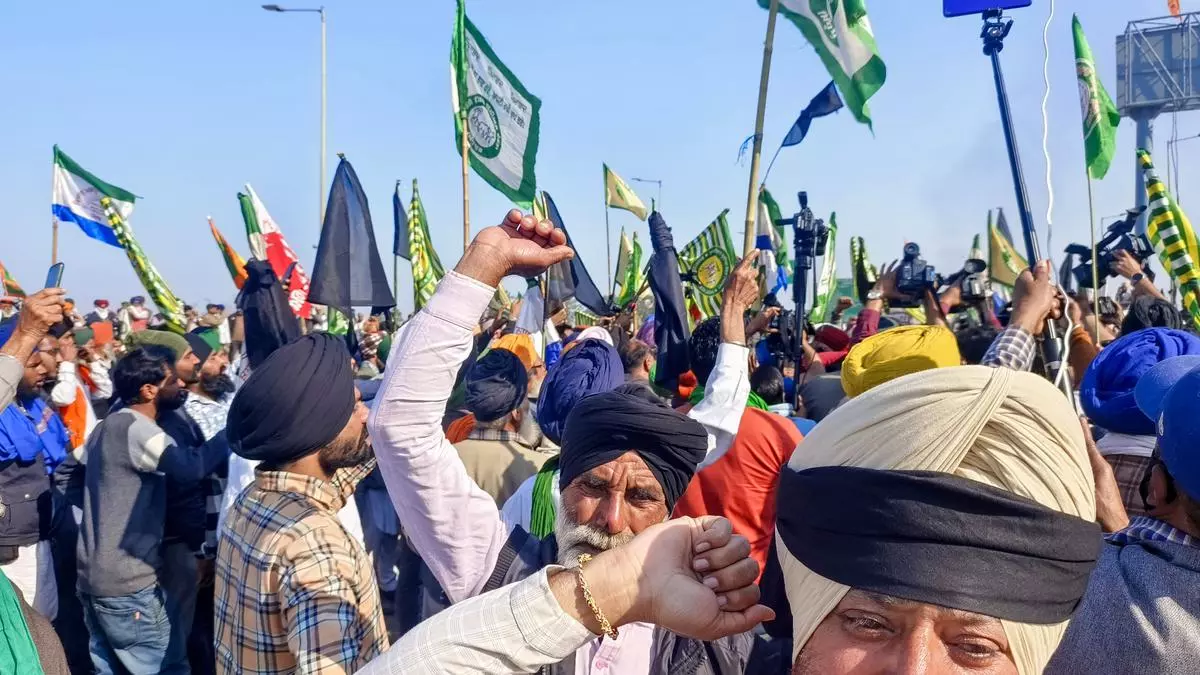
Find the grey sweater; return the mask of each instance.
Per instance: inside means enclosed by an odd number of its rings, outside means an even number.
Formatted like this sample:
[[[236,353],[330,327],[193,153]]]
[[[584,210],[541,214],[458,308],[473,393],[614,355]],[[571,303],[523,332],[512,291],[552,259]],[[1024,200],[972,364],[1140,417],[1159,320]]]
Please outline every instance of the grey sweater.
[[[130,409],[123,409],[109,415],[93,432],[86,446],[86,466],[82,519],[77,547],[78,587],[82,592],[101,597],[128,595],[155,585],[162,562],[161,554],[166,506],[166,476],[183,481],[196,481],[209,473],[228,454],[224,431],[199,448],[179,448],[152,419]]]
[[[1097,673],[1200,673],[1200,548],[1171,542],[1142,540],[1126,544],[1106,543],[1083,600],[1060,645],[1045,671],[1047,675]]]

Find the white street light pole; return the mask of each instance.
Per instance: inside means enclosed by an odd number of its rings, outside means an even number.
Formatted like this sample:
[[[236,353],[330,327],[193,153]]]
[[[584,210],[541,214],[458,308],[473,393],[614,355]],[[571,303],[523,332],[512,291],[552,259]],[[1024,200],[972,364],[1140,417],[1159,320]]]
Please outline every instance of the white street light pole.
[[[320,17],[321,27],[321,72],[320,95],[320,142],[318,202],[318,232],[323,225],[327,184],[326,179],[327,158],[326,151],[327,105],[327,52],[326,29],[326,14],[323,6],[318,8],[287,8],[274,4],[261,5],[264,10],[281,13],[292,12],[298,12],[317,13]]]

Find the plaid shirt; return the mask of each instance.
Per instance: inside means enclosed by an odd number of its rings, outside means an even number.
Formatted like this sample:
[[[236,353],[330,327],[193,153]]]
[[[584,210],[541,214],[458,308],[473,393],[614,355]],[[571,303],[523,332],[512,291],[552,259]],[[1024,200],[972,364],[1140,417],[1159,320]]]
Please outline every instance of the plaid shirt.
[[[1200,549],[1200,539],[1192,536],[1163,521],[1147,516],[1136,516],[1131,521],[1128,527],[1105,537],[1109,543],[1124,545],[1135,544],[1140,541],[1150,541],[1174,543]]]
[[[342,469],[328,482],[294,473],[258,470],[254,483],[243,492],[225,520],[216,566],[215,607],[217,673],[352,673],[386,649],[389,641],[381,610],[377,582],[366,552],[346,531],[336,516],[358,484],[376,465],[374,460],[354,469]]]
[[[206,505],[205,526],[205,541],[202,551],[197,553],[197,557],[208,559],[215,557],[217,549],[217,530],[221,505],[227,479],[227,463],[222,463],[218,470],[206,477],[203,482]],[[232,397],[228,395],[221,400],[215,400],[195,394],[188,394],[184,404],[184,410],[200,429],[206,441],[210,440],[225,428]]]
[[[1029,371],[1032,367],[1036,351],[1036,341],[1033,335],[1020,328],[1010,326],[1001,332],[993,342],[985,355],[981,364],[986,366],[1007,368],[1019,371]]]

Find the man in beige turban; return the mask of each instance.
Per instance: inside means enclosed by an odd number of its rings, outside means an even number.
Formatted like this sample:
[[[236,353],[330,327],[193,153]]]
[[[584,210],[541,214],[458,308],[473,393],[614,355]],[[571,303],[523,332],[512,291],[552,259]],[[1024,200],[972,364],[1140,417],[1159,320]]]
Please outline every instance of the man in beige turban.
[[[793,619],[792,675],[834,675],[864,672],[970,672],[1036,675],[1044,669],[1085,589],[1100,546],[1092,474],[1080,425],[1067,400],[1047,381],[1032,374],[982,366],[961,366],[923,371],[880,385],[842,405],[811,433],[782,473],[778,497],[778,551]]]

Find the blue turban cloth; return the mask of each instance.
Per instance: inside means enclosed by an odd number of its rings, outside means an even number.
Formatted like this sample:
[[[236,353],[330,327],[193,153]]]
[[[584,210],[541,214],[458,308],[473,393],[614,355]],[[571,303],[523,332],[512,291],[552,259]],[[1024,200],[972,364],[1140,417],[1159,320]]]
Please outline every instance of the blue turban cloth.
[[[623,366],[615,347],[600,340],[587,339],[566,353],[549,371],[541,387],[537,408],[537,421],[545,436],[556,444],[560,443],[568,415],[578,402],[589,395],[611,391],[624,382]]]
[[[1100,352],[1087,369],[1080,386],[1080,398],[1083,409],[1091,421],[1111,432],[1135,435],[1155,435],[1157,425],[1142,413],[1136,403],[1134,392],[1138,380],[1156,364],[1170,358],[1186,355],[1200,355],[1200,338],[1186,331],[1163,328],[1150,328],[1137,331],[1121,337]]]
[[[488,423],[499,419],[519,408],[526,396],[527,384],[527,372],[524,365],[513,352],[503,349],[493,349],[476,361],[465,377],[465,405],[475,416],[478,421]]]

